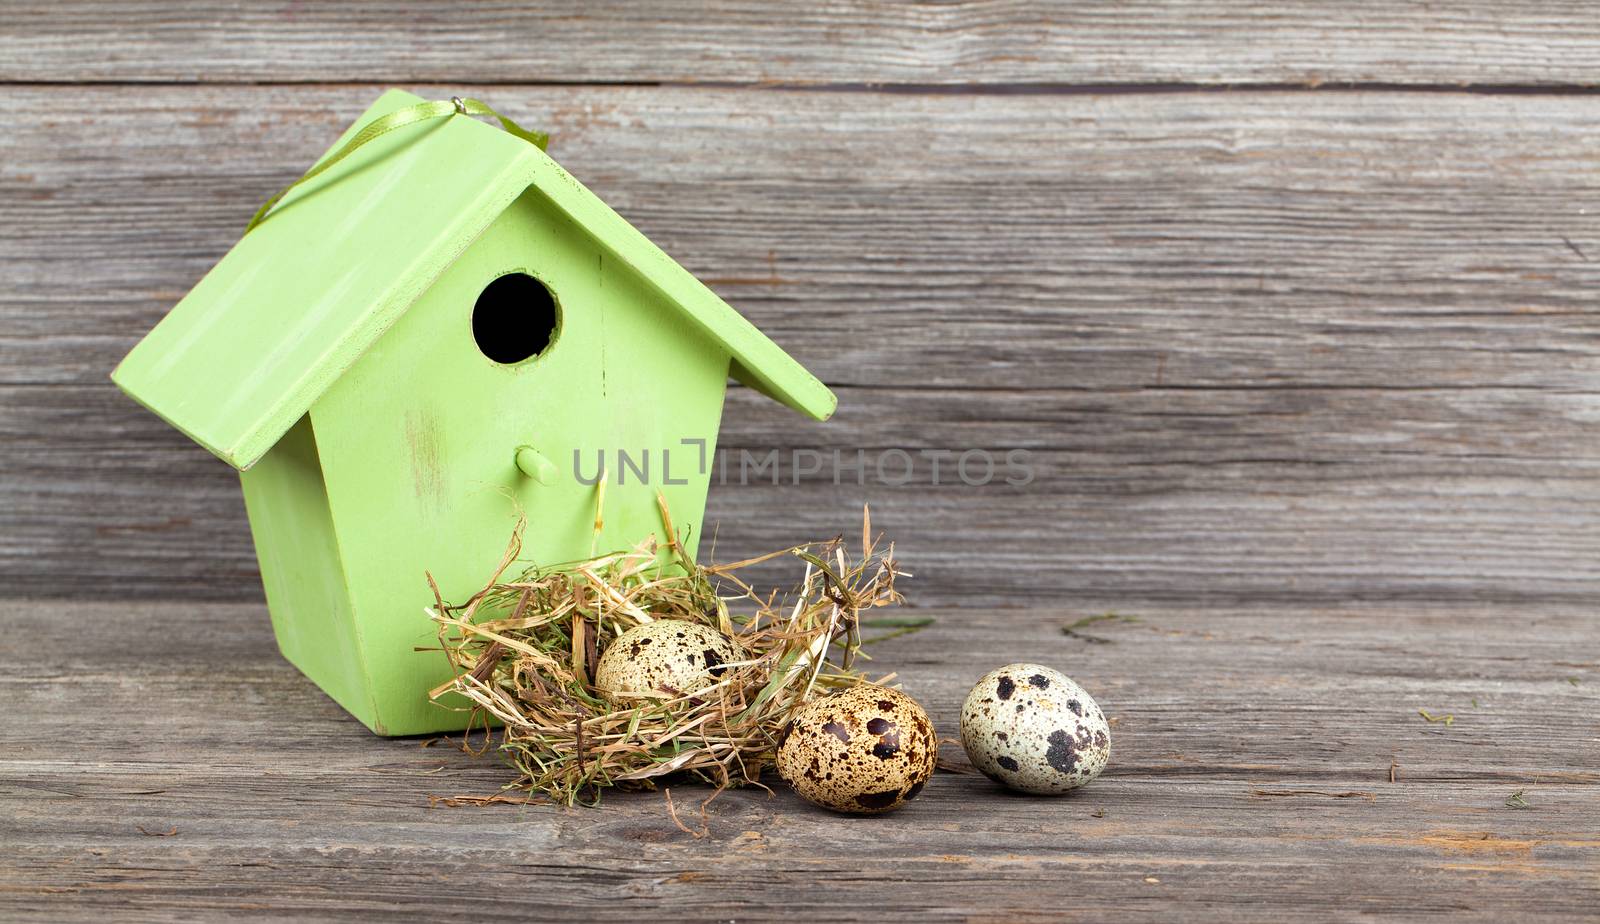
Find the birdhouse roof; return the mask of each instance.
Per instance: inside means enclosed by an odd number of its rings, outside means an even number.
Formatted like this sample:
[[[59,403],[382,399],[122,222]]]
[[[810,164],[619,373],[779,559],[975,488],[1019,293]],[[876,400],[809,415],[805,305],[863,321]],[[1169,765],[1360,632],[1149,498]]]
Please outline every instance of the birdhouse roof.
[[[616,259],[636,272],[732,357],[732,377],[819,421],[831,415],[837,400],[820,381],[532,144],[474,118],[450,117],[400,128],[367,143],[334,167],[287,194],[269,219],[244,236],[121,363],[112,378],[127,394],[240,470],[254,464],[516,198],[532,187],[586,230]],[[329,150],[334,152],[370,120],[421,100],[406,92],[388,91]]]

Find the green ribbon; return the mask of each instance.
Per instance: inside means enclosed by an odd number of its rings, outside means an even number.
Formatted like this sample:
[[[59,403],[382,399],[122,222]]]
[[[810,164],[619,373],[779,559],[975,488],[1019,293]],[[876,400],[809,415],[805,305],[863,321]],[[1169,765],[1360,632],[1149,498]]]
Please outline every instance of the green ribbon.
[[[396,110],[367,123],[344,146],[265,202],[255,213],[245,230],[246,235],[262,223],[277,204],[292,190],[327,170],[366,144],[392,131],[421,122],[443,117],[464,116],[491,116],[498,120],[505,131],[544,150],[548,142],[548,134],[525,130],[512,120],[500,114],[486,104],[476,99],[455,97],[449,100],[423,102]]]

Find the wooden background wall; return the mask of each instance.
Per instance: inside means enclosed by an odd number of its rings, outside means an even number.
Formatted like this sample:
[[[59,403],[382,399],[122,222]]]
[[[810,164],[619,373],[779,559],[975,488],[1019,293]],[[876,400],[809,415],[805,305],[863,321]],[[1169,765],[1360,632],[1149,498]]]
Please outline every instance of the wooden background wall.
[[[729,448],[1029,450],[1038,477],[1027,487],[912,486],[729,486],[713,491],[720,550],[734,555],[852,526],[865,499],[916,573],[915,602],[989,604],[1105,599],[1312,604],[1353,598],[1520,603],[1593,600],[1600,584],[1600,103],[1600,20],[1589,3],[1319,3],[1015,2],[762,4],[718,1],[645,13],[629,3],[433,4],[400,11],[366,3],[170,4],[67,2],[6,5],[0,31],[0,579],[6,595],[257,600],[260,589],[234,474],[115,391],[106,377],[115,362],[233,242],[252,209],[301,170],[385,86],[476,96],[553,135],[551,154],[834,387],[842,401],[835,421],[813,426],[739,389],[727,405],[722,442]]]

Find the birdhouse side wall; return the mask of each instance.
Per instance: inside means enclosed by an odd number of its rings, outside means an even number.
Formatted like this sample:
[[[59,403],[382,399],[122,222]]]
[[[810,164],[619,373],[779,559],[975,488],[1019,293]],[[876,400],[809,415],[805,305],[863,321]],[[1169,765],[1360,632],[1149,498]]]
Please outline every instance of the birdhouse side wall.
[[[275,635],[283,655],[346,709],[370,725],[376,714],[363,664],[348,586],[342,567],[311,420],[305,416],[255,465],[241,474],[243,493]]]

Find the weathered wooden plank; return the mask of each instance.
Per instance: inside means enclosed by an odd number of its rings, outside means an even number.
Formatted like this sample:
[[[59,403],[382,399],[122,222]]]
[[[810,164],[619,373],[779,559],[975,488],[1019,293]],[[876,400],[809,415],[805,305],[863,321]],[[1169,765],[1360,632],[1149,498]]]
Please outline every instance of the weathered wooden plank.
[[[229,81],[717,82],[1106,85],[1371,82],[1444,85],[1498,84],[1591,85],[1600,81],[1600,33],[1588,4],[1567,0],[1512,7],[1483,0],[1445,5],[1361,2],[1276,4],[1237,0],[1199,4],[1154,0],[1061,3],[1042,0],[924,4],[861,2],[795,5],[724,2],[640,5],[626,2],[409,4],[345,3],[171,4],[73,0],[10,10],[0,40],[0,79],[27,81]]]
[[[1291,416],[1268,425],[1241,425],[1206,404],[1228,403],[1241,415],[1256,395],[1217,391],[1177,400],[1119,398],[1048,391],[1006,395],[1008,418],[972,431],[939,420],[984,415],[994,393],[873,393],[866,414],[898,423],[840,422],[785,435],[792,422],[767,413],[762,399],[740,394],[730,404],[724,440],[737,439],[759,457],[767,446],[784,446],[782,485],[753,476],[741,487],[739,448],[726,449],[727,485],[714,485],[711,515],[719,524],[716,545],[723,559],[781,546],[796,539],[848,531],[866,501],[919,578],[909,588],[919,603],[1048,600],[1085,593],[1168,599],[1334,599],[1346,597],[1591,599],[1594,591],[1594,475],[1582,444],[1584,416],[1544,421],[1575,428],[1569,440],[1481,433],[1473,416],[1542,414],[1536,402],[1489,403],[1459,416],[1435,409],[1463,402],[1457,393],[1426,393],[1388,401],[1353,392],[1321,416],[1340,428],[1371,413],[1392,415],[1387,432],[1374,428],[1366,441],[1382,443],[1382,433],[1423,432],[1358,456],[1336,447],[1307,447],[1306,419]],[[233,474],[153,420],[134,426],[143,413],[85,388],[28,389],[25,398],[105,403],[82,437],[61,436],[59,446],[17,445],[68,429],[47,419],[22,429],[8,452],[11,508],[0,545],[9,584],[19,592],[255,599],[260,591]],[[1047,437],[1023,439],[1036,480],[1030,485],[969,487],[952,477],[947,457],[938,487],[931,484],[931,462],[919,455],[916,481],[904,486],[856,485],[847,469],[834,487],[831,463],[797,487],[791,483],[793,450],[818,447],[853,465],[856,438],[874,457],[894,447],[1003,446],[1022,429],[1048,425]],[[88,434],[115,433],[121,449],[104,455],[88,444]],[[947,430],[943,439],[916,439],[915,430],[934,426]],[[1482,439],[1495,439],[1499,453],[1470,448]],[[1347,432],[1329,442],[1362,443],[1362,433]]]
[[[506,774],[493,759],[369,735],[275,655],[264,610],[254,605],[28,602],[0,602],[0,687],[9,706],[0,746],[0,915],[64,921],[109,911],[150,920],[269,911],[303,917],[470,914],[475,917],[636,919],[643,912],[701,918],[956,919],[973,916],[1286,921],[1381,913],[1514,921],[1586,916],[1600,899],[1600,748],[1593,733],[1597,683],[1592,607],[1547,605],[1516,609],[1484,605],[1203,608],[1146,606],[1122,611],[1138,619],[1083,628],[1102,643],[1062,634],[1061,626],[1113,604],[1103,601],[1036,611],[940,610],[932,628],[882,646],[874,666],[895,671],[949,735],[967,686],[990,667],[1023,657],[1059,665],[1088,686],[1114,721],[1114,761],[1103,779],[1067,799],[1010,797],[978,776],[940,775],[906,811],[875,820],[845,819],[808,807],[785,792],[728,792],[709,807],[709,837],[695,841],[673,826],[658,795],[617,796],[595,811],[543,807],[429,808],[429,796],[492,793]],[[691,808],[704,791],[684,786],[674,794]],[[1450,725],[1424,722],[1416,710],[1455,717]],[[1504,804],[1520,790],[1529,809]]]
[[[493,87],[473,91],[555,134],[554,154],[842,393],[838,418],[812,426],[739,389],[730,398],[722,443],[733,450],[908,451],[920,461],[910,486],[820,482],[714,488],[719,548],[733,556],[848,527],[868,499],[918,572],[923,603],[1111,595],[1127,599],[1593,599],[1598,573],[1594,434],[1600,234],[1592,144],[1600,113],[1590,98],[1278,93],[994,98],[712,90]],[[0,580],[17,593],[256,598],[253,561],[231,473],[111,389],[108,369],[238,234],[240,218],[295,173],[372,95],[368,88],[9,88],[0,111],[0,314],[0,437]],[[922,450],[1028,449],[1036,480],[1021,487],[931,481]]]

